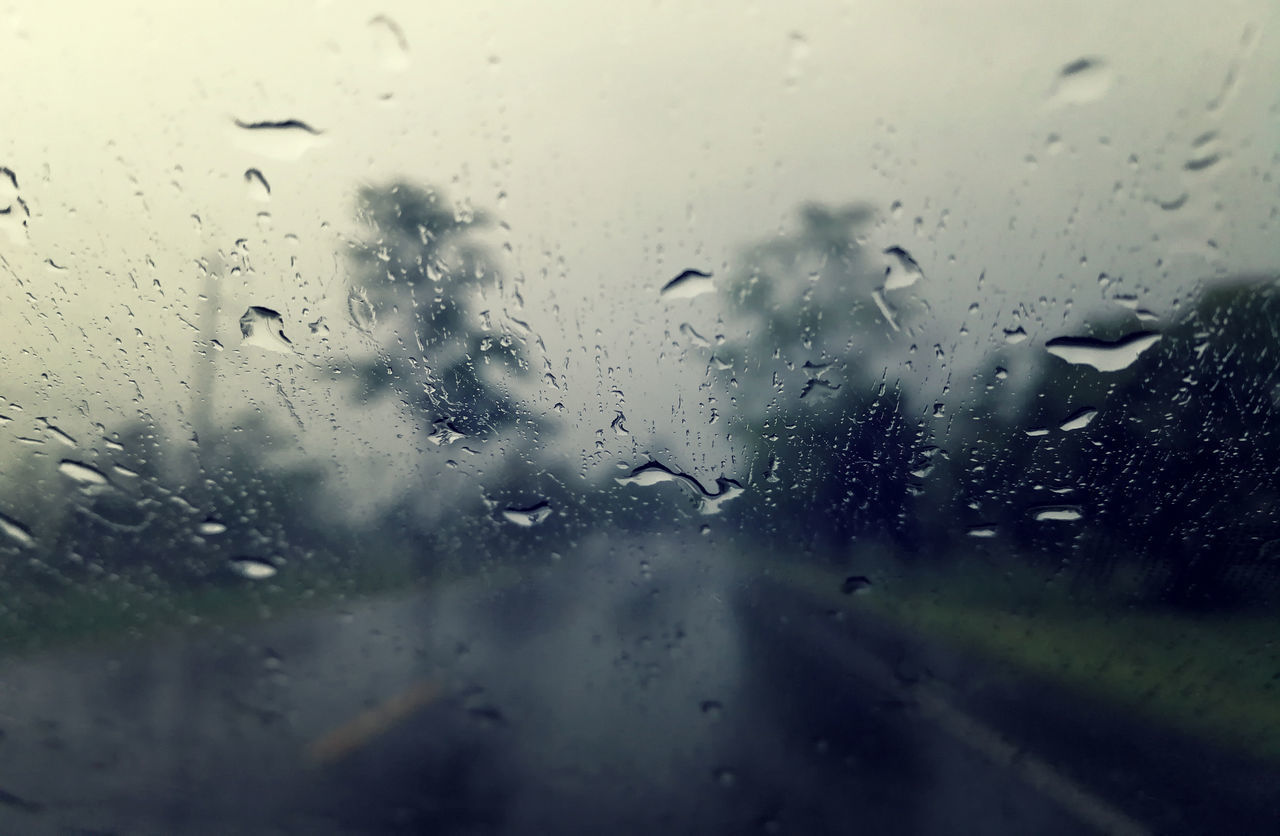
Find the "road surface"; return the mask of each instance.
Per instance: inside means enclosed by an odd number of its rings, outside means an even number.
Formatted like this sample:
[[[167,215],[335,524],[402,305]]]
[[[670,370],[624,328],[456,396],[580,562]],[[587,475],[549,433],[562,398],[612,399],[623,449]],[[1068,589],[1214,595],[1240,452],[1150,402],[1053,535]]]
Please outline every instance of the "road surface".
[[[858,594],[836,612],[700,543],[673,537],[617,544],[599,538],[515,583],[475,580],[232,630],[208,631],[104,650],[80,650],[6,662],[0,693],[0,834],[34,834],[702,834],[1038,834],[1199,832],[1206,823],[1237,833],[1269,832],[1279,793],[1274,777],[1243,769],[1249,788],[1219,771],[1220,790],[1192,775],[1159,776],[1149,732],[1135,730],[1128,754],[1108,754],[1086,709],[1023,683],[907,638],[858,613]],[[1214,795],[1214,800],[1188,796],[1187,784]]]

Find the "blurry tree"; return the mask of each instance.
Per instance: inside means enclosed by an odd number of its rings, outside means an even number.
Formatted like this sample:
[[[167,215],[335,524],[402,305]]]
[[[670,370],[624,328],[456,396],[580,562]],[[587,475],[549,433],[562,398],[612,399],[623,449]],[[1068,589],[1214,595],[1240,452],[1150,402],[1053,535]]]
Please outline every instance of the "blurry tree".
[[[517,418],[516,400],[510,391],[511,376],[524,372],[526,363],[514,337],[503,330],[500,317],[481,305],[500,279],[500,271],[474,233],[490,224],[487,214],[454,207],[435,189],[399,182],[383,187],[365,187],[359,194],[358,213],[369,233],[352,252],[355,268],[347,306],[354,324],[377,338],[380,355],[363,370],[368,395],[397,392],[412,409],[418,410],[433,441],[447,440],[449,434],[486,435],[512,424]]]
[[[750,480],[753,490],[742,500],[754,531],[838,557],[852,537],[888,535],[908,544],[916,535],[909,504],[918,477],[928,470],[931,451],[923,442],[921,426],[892,371],[911,351],[912,330],[925,306],[914,293],[922,274],[909,254],[897,248],[871,255],[863,239],[873,211],[863,206],[832,207],[812,203],[801,208],[798,230],[749,246],[724,288],[731,310],[734,336],[717,346],[710,365],[727,379],[741,425],[734,431],[746,435],[754,452]]]
[[[1207,287],[1182,314],[1161,330],[1161,340],[1123,371],[1104,373],[1047,356],[1032,385],[1034,393],[1019,425],[997,419],[996,395],[976,402],[973,418],[986,427],[963,454],[970,467],[961,474],[957,497],[983,506],[983,521],[995,522],[1001,537],[1020,550],[1070,556],[1084,576],[1103,583],[1121,566],[1145,576],[1140,593],[1148,599],[1192,609],[1227,607],[1272,593],[1280,574],[1280,457],[1280,288],[1274,280],[1239,279]],[[1081,522],[1036,522],[1037,506],[1078,504],[1085,516]],[[1097,336],[1113,338],[1138,322],[1105,321],[1090,328]],[[1064,430],[1062,426],[1089,408],[1098,413],[1086,426]]]

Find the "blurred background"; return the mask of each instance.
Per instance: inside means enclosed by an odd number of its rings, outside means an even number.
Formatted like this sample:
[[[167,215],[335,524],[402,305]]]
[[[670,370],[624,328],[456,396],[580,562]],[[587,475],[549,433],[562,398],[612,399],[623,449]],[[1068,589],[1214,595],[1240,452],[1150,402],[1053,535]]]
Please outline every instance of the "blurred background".
[[[1269,832],[1280,812],[1280,287],[1277,9],[1271,4],[838,4],[308,4],[0,6],[0,49],[11,76],[0,97],[0,665],[0,830],[17,833]]]

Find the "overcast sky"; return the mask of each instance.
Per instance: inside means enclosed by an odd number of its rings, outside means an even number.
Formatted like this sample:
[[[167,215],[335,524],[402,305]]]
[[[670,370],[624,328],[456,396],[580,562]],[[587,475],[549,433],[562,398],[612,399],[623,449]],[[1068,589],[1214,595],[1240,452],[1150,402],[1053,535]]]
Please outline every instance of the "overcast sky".
[[[539,410],[563,401],[566,436],[586,441],[613,419],[614,387],[624,392],[632,439],[608,441],[618,463],[631,463],[654,438],[679,436],[685,458],[712,473],[727,466],[719,428],[680,426],[706,418],[697,387],[706,358],[672,349],[682,321],[714,334],[721,308],[716,296],[659,301],[659,285],[688,266],[725,274],[744,245],[779,233],[802,201],[867,202],[881,212],[871,245],[906,247],[925,270],[927,295],[957,365],[977,363],[1013,324],[1027,326],[1030,352],[1108,303],[1096,275],[1105,271],[1163,316],[1206,275],[1276,270],[1277,155],[1280,144],[1278,6],[1267,1],[1218,3],[741,3],[706,3],[303,3],[129,4],[0,4],[0,47],[9,80],[0,93],[0,162],[18,182],[0,176],[0,206],[26,204],[0,221],[0,346],[10,398],[84,436],[133,418],[139,408],[173,419],[192,396],[204,280],[194,263],[244,243],[251,271],[220,281],[219,387],[287,423],[286,396],[321,451],[361,442],[394,461],[398,433],[333,404],[337,392],[314,384],[321,371],[372,347],[346,320],[344,280],[355,190],[399,177],[437,185],[508,224],[492,240],[508,245],[506,294],[490,306],[531,323],[570,385],[534,395]],[[240,347],[237,320],[249,304],[278,309],[299,353],[289,358]],[[234,121],[303,119],[321,134],[274,145],[235,127]],[[261,169],[272,190],[265,201],[243,179],[246,168]],[[323,314],[332,327],[325,343],[305,326]],[[1064,79],[1060,71],[1083,58],[1094,63]]]

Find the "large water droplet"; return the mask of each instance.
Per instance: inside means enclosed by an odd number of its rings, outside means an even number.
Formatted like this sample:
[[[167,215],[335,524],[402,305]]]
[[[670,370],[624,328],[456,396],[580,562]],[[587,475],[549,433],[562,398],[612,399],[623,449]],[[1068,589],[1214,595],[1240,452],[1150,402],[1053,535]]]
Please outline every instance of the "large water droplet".
[[[1063,421],[1059,428],[1065,431],[1072,431],[1082,429],[1086,427],[1095,419],[1098,414],[1097,408],[1087,407],[1075,412]]]
[[[1004,340],[1006,344],[1015,345],[1023,342],[1028,339],[1028,335],[1022,326],[1018,326],[1012,329],[1003,329]]]
[[[655,461],[651,461],[632,470],[629,475],[615,479],[618,484],[646,487],[666,482],[672,482],[683,486],[693,491],[700,501],[700,514],[713,515],[719,513],[723,504],[740,496],[745,490],[739,482],[722,477],[716,479],[717,491],[713,492],[706,490],[697,478],[685,473],[678,473]]]
[[[1047,352],[1069,363],[1088,365],[1102,372],[1112,372],[1126,369],[1136,361],[1141,354],[1161,339],[1159,332],[1142,331],[1130,334],[1111,342],[1089,337],[1061,337],[1050,340],[1045,344]]]
[[[724,504],[740,496],[745,492],[745,488],[735,480],[720,477],[716,480],[717,492],[713,494],[704,492],[699,510],[702,515],[715,515],[720,513]]]
[[[283,353],[292,353],[292,343],[284,334],[282,316],[277,312],[269,308],[258,306],[250,306],[239,320],[243,339],[242,345],[256,347],[271,351]]]
[[[356,327],[365,332],[371,332],[376,322],[376,315],[373,307],[364,291],[360,289],[353,289],[348,293],[348,310],[351,320]]]
[[[249,168],[244,173],[244,178],[248,186],[250,198],[257,201],[266,201],[270,198],[271,189],[269,184],[262,172],[256,168]]]
[[[710,342],[700,334],[688,323],[682,323],[680,327],[680,331],[693,345],[703,348],[710,348]]]
[[[376,41],[375,47],[380,55],[384,67],[389,70],[399,72],[409,67],[409,44],[404,32],[396,22],[384,15],[377,15],[369,21],[369,26],[373,30]]]
[[[468,436],[455,429],[447,419],[442,419],[433,422],[431,432],[426,439],[437,446],[449,445]]]
[[[1076,521],[1083,518],[1083,511],[1079,506],[1063,505],[1043,506],[1032,509],[1033,520],[1040,522],[1051,521]]]
[[[270,158],[282,160],[296,160],[309,150],[325,143],[323,133],[300,120],[292,120],[247,122],[236,119],[233,123],[237,129],[233,136],[236,144],[248,151]]]
[[[841,585],[841,592],[846,595],[849,595],[869,589],[872,585],[871,580],[865,576],[859,575],[855,576],[847,576]]]
[[[553,514],[553,510],[549,502],[542,501],[528,507],[508,507],[501,512],[503,519],[518,526],[528,528],[541,524]]]
[[[206,536],[214,536],[227,532],[227,526],[222,522],[211,517],[200,523],[197,527],[199,534]]]
[[[252,557],[240,557],[230,560],[228,565],[232,572],[246,579],[259,580],[275,576],[278,570],[273,564],[263,559]]]
[[[42,418],[41,420],[44,424],[45,431],[48,436],[66,446],[74,448],[78,445],[76,440],[58,427],[54,425],[47,420]]]
[[[893,246],[883,251],[890,258],[890,262],[885,271],[885,278],[883,289],[889,291],[909,287],[917,283],[923,276],[923,272],[911,254],[903,248],[897,246]]]
[[[102,472],[93,467],[74,460],[64,459],[58,464],[58,471],[83,487],[97,487],[107,485],[109,480]]]
[[[1098,59],[1090,58],[1082,58],[1068,64],[1061,69],[1050,91],[1050,98],[1053,103],[1061,105],[1090,103],[1098,100],[1106,95],[1112,85],[1112,73],[1105,63]]]
[[[665,298],[677,299],[682,298],[692,298],[714,290],[714,285],[711,273],[693,269],[687,269],[661,287],[660,295]]]
[[[29,528],[17,520],[0,513],[0,532],[21,546],[30,547],[34,545],[35,539]]]

